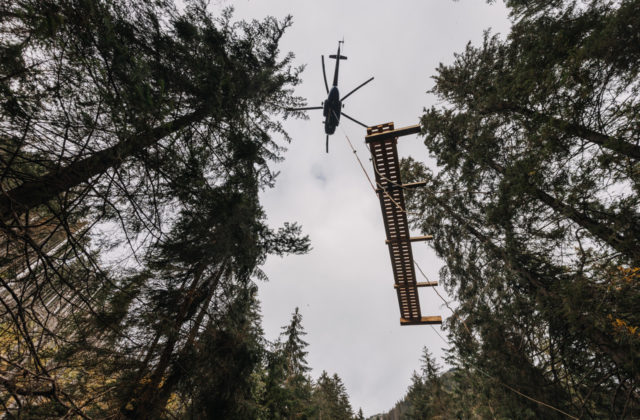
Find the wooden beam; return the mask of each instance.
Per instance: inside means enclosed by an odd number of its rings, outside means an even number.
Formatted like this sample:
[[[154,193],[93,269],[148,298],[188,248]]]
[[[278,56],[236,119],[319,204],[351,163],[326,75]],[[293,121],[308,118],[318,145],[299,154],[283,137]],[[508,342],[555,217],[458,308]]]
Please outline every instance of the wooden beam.
[[[382,192],[383,190],[390,191],[398,189],[411,189],[421,187],[427,185],[426,181],[419,181],[421,182],[417,182],[405,184],[399,185],[401,186],[395,185],[390,185],[384,188],[385,189],[380,188],[376,189],[376,192]]]
[[[416,282],[415,284],[411,285],[404,285],[394,284],[394,288],[398,289],[399,288],[423,287],[434,287],[438,285],[438,281],[431,281],[429,282]]]
[[[408,240],[411,242],[423,241],[432,240],[434,236],[430,235],[424,235],[426,236],[408,237],[410,238],[403,237],[390,240],[389,239],[385,240],[385,243],[388,244],[400,242]]]
[[[421,129],[419,124],[400,128],[393,130],[367,135],[365,138],[365,142],[368,143],[375,141],[379,141],[392,138],[413,134],[419,133]]]
[[[367,135],[371,135],[375,132],[381,132],[387,130],[393,130],[394,128],[394,123],[392,122],[387,122],[389,123],[378,124],[380,125],[371,126],[367,128]]]
[[[403,188],[416,188],[428,185],[426,181],[418,181],[420,182],[416,182],[405,184],[402,185]]]
[[[425,317],[422,317],[418,319],[410,319],[400,318],[400,322],[401,326],[410,325],[426,325],[441,324],[442,320],[441,316],[429,316]]]

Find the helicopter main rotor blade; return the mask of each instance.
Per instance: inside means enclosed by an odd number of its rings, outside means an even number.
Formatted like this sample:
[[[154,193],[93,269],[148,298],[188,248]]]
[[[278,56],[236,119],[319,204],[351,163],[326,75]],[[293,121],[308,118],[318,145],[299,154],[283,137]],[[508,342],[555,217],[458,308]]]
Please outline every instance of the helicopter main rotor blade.
[[[329,136],[327,133],[326,138],[326,153],[329,153]]]
[[[368,128],[368,126],[361,122],[351,117],[345,113],[343,112],[341,112],[341,115],[360,125],[364,127],[364,128]]]
[[[324,61],[324,57],[323,55],[321,56],[322,60],[322,66],[323,76],[326,92],[327,93],[329,93],[328,85],[326,77],[325,65]]]
[[[287,108],[287,111],[297,111],[310,110],[323,109],[323,107],[321,106],[318,106],[314,107],[310,107],[292,108]]]
[[[372,77],[354,89],[346,95],[340,99],[342,100],[340,101],[345,101],[349,96],[364,86],[373,80],[374,80],[374,77]]]

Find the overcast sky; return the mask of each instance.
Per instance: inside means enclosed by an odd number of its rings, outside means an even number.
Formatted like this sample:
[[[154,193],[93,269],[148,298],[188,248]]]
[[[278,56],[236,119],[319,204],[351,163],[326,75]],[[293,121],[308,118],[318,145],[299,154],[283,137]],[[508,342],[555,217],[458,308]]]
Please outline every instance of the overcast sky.
[[[340,127],[330,139],[330,154],[325,154],[323,120],[321,111],[309,111],[309,120],[288,120],[285,126],[293,140],[282,164],[276,168],[281,171],[276,187],[261,196],[271,225],[276,227],[286,221],[298,221],[311,238],[313,249],[307,256],[271,257],[264,268],[271,281],[259,284],[265,334],[269,340],[276,338],[296,307],[300,307],[308,345],[308,360],[315,380],[323,370],[338,374],[344,381],[355,412],[361,407],[366,416],[389,410],[405,394],[413,371],[419,368],[422,347],[426,346],[442,361],[444,343],[429,326],[400,326],[398,305],[379,203],[350,149]],[[348,99],[344,111],[363,122],[372,125],[393,121],[397,127],[417,124],[423,108],[436,104],[435,97],[426,93],[433,85],[432,75],[440,62],[451,63],[455,52],[461,52],[469,41],[479,45],[484,30],[491,28],[493,33],[507,34],[510,24],[502,1],[490,6],[481,0],[324,1],[298,0],[218,0],[212,7],[234,6],[236,19],[293,16],[294,23],[282,39],[281,50],[295,53],[295,63],[307,65],[296,94],[306,97],[310,106],[319,105],[325,97],[320,58],[324,53],[328,72],[332,74],[334,62],[325,56],[335,53],[338,40],[345,39],[343,54],[349,59],[340,66],[339,88],[343,95],[373,75],[375,80]],[[369,154],[364,142],[365,129],[343,118],[340,125],[354,144],[367,170],[373,178]],[[413,243],[413,256],[432,280],[436,280],[441,263],[425,243]],[[427,150],[417,135],[400,138],[398,145],[399,154],[430,163]],[[441,315],[446,318],[449,312],[430,288],[419,290],[423,315]]]

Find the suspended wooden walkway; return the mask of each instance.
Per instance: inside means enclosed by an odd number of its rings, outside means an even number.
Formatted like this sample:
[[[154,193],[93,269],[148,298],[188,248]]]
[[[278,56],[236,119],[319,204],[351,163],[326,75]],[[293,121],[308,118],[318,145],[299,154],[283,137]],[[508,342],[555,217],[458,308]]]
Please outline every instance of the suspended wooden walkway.
[[[377,192],[380,202],[386,234],[386,243],[389,248],[397,295],[400,309],[400,325],[441,324],[442,320],[440,316],[422,316],[418,292],[418,287],[436,286],[438,282],[417,282],[412,251],[411,242],[433,239],[429,236],[410,237],[408,222],[405,210],[404,189],[424,186],[424,182],[408,184],[402,184],[397,149],[397,137],[417,133],[421,130],[418,125],[402,128],[395,130],[393,123],[386,123],[378,126],[368,127],[365,140],[369,147],[371,152],[375,175]]]

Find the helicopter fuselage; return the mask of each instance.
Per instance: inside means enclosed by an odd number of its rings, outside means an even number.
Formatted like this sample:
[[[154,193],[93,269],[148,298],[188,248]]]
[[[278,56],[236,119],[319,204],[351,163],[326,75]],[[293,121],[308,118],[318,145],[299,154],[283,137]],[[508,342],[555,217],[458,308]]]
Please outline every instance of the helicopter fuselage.
[[[343,102],[352,94],[373,80],[372,77],[354,89],[341,99],[338,87],[339,65],[341,60],[347,60],[346,56],[341,55],[341,45],[344,41],[339,41],[336,55],[331,55],[328,57],[336,60],[333,81],[331,89],[329,89],[326,76],[324,56],[321,56],[322,64],[322,71],[325,87],[327,94],[327,98],[320,106],[293,108],[288,108],[288,110],[295,111],[315,110],[322,109],[325,120],[323,122],[326,135],[326,148],[327,154],[329,149],[329,136],[335,133],[336,129],[340,122],[340,117],[343,115],[348,119],[366,128],[368,126],[348,115],[342,112]]]
[[[325,118],[324,124],[325,126],[325,133],[329,135],[334,134],[336,128],[339,124],[341,113],[341,103],[339,91],[337,86],[333,86],[330,91],[327,98],[323,104],[323,115]]]

